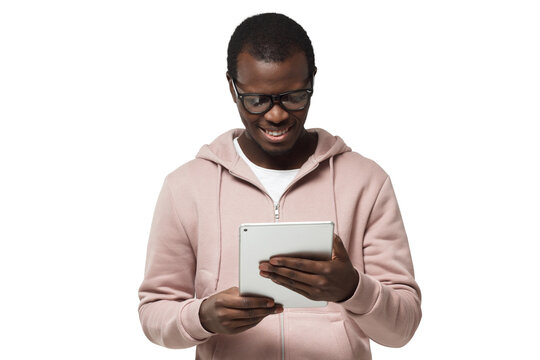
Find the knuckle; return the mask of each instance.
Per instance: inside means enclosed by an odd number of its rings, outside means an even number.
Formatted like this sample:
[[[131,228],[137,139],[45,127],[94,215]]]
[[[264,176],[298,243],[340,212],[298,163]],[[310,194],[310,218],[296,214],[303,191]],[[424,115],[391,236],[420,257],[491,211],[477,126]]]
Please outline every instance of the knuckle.
[[[232,325],[231,321],[229,320],[224,320],[226,321],[222,321],[222,326],[226,328],[230,328]]]
[[[326,275],[329,275],[331,272],[331,268],[328,266],[324,266],[322,269],[322,273]]]
[[[292,279],[295,279],[297,276],[296,272],[292,270],[288,270],[290,271],[287,271],[286,276]]]
[[[222,309],[218,309],[216,312],[216,316],[220,319],[221,319],[225,318],[227,314],[226,310]]]

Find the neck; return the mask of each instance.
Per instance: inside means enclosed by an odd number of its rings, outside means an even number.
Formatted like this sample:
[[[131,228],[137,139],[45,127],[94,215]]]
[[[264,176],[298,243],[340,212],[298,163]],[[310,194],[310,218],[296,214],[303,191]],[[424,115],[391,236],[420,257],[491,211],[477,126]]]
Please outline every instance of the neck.
[[[249,160],[258,166],[269,169],[282,170],[299,169],[315,151],[317,144],[317,134],[304,131],[304,133],[290,150],[282,154],[270,154],[265,151],[247,135],[245,131],[238,137],[238,142],[244,153]]]

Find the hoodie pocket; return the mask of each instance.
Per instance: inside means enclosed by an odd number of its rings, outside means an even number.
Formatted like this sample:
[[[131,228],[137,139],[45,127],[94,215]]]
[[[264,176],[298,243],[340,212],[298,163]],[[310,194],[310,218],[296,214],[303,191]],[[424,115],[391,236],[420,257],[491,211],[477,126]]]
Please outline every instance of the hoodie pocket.
[[[279,319],[279,315],[271,315],[262,320],[257,326],[240,333],[233,335],[217,335],[213,337],[216,342],[212,358],[213,360],[244,359],[269,360],[274,360],[281,359],[280,335],[279,330],[280,326]]]
[[[287,312],[285,321],[285,359],[352,359],[353,355],[352,348],[346,332],[343,319],[340,313],[312,312]]]

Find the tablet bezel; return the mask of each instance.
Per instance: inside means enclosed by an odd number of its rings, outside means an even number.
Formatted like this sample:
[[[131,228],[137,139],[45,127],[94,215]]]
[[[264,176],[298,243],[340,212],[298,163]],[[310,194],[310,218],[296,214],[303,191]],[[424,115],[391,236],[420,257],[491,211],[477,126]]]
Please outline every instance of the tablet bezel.
[[[275,302],[281,304],[286,308],[317,307],[323,307],[327,305],[327,301],[315,301],[307,298],[302,295],[275,283],[271,280],[260,275],[258,266],[261,261],[269,260],[273,256],[280,255],[327,260],[331,259],[334,230],[334,223],[330,221],[311,221],[307,222],[246,223],[239,226],[239,287],[241,295],[267,296],[273,298]]]

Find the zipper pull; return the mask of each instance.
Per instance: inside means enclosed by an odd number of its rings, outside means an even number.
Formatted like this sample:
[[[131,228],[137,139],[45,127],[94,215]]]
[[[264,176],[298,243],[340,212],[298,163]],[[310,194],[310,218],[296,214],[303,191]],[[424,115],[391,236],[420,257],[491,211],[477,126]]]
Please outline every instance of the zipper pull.
[[[278,222],[279,218],[279,203],[276,203],[274,207],[274,216],[275,222]]]

